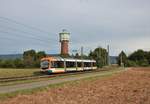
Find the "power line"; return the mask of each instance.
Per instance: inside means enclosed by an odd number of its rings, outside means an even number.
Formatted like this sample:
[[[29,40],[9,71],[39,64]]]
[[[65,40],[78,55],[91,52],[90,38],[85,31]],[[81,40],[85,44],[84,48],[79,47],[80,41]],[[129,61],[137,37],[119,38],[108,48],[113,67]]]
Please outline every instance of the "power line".
[[[24,38],[28,39],[33,40],[37,40],[34,42],[38,42],[39,45],[39,42],[47,45],[47,42],[43,41],[39,39],[34,38],[30,38],[23,35]],[[21,38],[20,41],[21,39],[22,41],[22,37],[18,37],[19,36],[21,35],[18,34],[14,34],[12,35],[18,36],[16,37],[15,38]],[[2,33],[9,34],[7,33],[11,34],[13,33],[11,33],[3,31],[0,31]],[[6,37],[8,38],[12,38],[13,37]],[[31,41],[29,42],[33,42],[35,41]],[[4,35],[5,37],[7,36],[5,35]],[[26,41],[28,42],[30,40]],[[13,39],[14,39],[14,38],[13,38]]]
[[[18,46],[17,48],[16,44],[12,45],[14,44],[10,43],[11,45],[10,47],[8,41],[6,45],[4,42],[3,46],[4,44],[4,48],[2,45],[2,48],[0,44],[0,49],[5,50],[7,50],[7,52],[10,51],[11,52],[15,50],[16,52],[19,51],[20,49],[23,50],[27,50],[31,49],[38,50],[36,49],[41,50],[51,50],[48,48],[46,47],[48,46],[44,47],[39,47],[40,46],[46,46],[40,43],[37,44],[34,40],[34,42],[30,41],[30,44],[32,44],[32,48],[31,45],[27,44],[26,45],[24,44],[26,48]],[[12,39],[14,43],[17,42],[15,37],[15,40],[14,38],[6,37],[0,37],[3,39],[7,39],[9,42],[9,39],[12,43]],[[20,44],[18,45],[21,45],[21,42],[24,43],[22,41],[18,43]],[[7,46],[8,44],[8,48]],[[0,43],[1,43],[1,42],[0,41]],[[28,43],[29,43],[29,42],[28,41]],[[6,49],[6,47],[7,47],[7,48]],[[18,51],[16,51],[16,50],[17,50]],[[38,46],[38,47],[37,47],[37,46]]]
[[[8,37],[0,37],[0,38],[5,39],[4,41],[8,40],[10,42],[17,43],[20,45],[21,45],[22,42],[24,45],[23,41],[22,41],[19,39]],[[49,45],[45,44],[44,44],[40,42],[38,42],[38,45],[37,42],[38,41],[29,41],[31,42],[27,42],[33,45],[37,45],[39,46],[39,45],[44,46],[48,45],[47,46]],[[20,40],[19,43],[18,42],[18,40]],[[4,43],[3,45],[5,45]],[[21,42],[20,43],[20,41],[21,41]],[[8,43],[8,42],[7,41],[7,43]]]
[[[33,48],[37,46],[39,46],[39,48],[44,48],[45,49],[45,48],[49,48],[48,44],[44,44],[40,42],[32,41],[26,43],[26,42],[21,41],[20,39],[17,39],[17,38],[11,38],[11,37],[0,37],[1,39],[3,39],[6,43],[4,43],[2,41],[0,43],[5,46],[6,49],[6,45],[8,45],[9,47],[7,47],[9,49],[9,48],[15,48],[15,47],[19,47],[19,48],[28,47],[31,48],[31,45]],[[51,47],[51,51],[53,48]],[[6,41],[9,41],[9,42],[6,42]],[[18,45],[15,44],[18,43]],[[0,47],[3,47],[0,45]],[[13,44],[13,43],[15,43]],[[18,41],[19,40],[19,41]],[[9,42],[10,42],[10,43]],[[42,47],[41,46],[42,46]]]
[[[16,38],[11,37],[7,37],[5,34],[4,37],[0,37],[2,40],[6,42],[7,41],[11,42],[10,44],[12,45],[10,47],[12,46],[13,48],[13,44],[11,44],[13,42],[14,43],[18,43],[18,45],[22,45],[21,46],[23,45],[21,44],[31,46],[31,45],[35,46],[33,45],[40,46],[44,46],[45,48],[48,47],[50,47],[49,44],[38,42],[40,41],[31,41],[27,40],[29,41],[24,40],[25,42],[25,43],[22,41],[21,40],[19,37],[14,37]],[[6,44],[1,41],[0,40],[1,45],[0,46],[3,45],[5,46]],[[16,44],[15,44],[16,47],[17,44]],[[9,44],[8,42],[6,43]],[[17,40],[17,38],[18,38],[18,39]],[[45,46],[46,46],[47,47],[45,47]]]
[[[30,35],[28,34],[32,35],[32,38],[34,34],[34,36],[38,35],[30,32],[28,32],[18,29],[6,26],[3,26],[1,27],[0,28],[4,28],[5,29],[6,28],[11,30],[17,32],[25,33],[26,35]],[[50,37],[44,37],[51,40],[54,40],[49,38]],[[40,34],[40,36],[41,36],[41,35]],[[42,37],[43,37],[43,36],[42,35]]]
[[[47,43],[46,41],[35,37],[26,35],[16,34],[17,33],[14,34],[10,32],[5,32],[7,31],[0,30],[0,33],[11,34],[13,34],[13,36],[21,36],[26,38],[31,39],[37,40],[42,42]]]
[[[0,16],[0,19],[3,20],[4,20],[15,23],[16,24],[21,25],[27,28],[39,31],[40,32],[47,34],[49,34],[49,32],[47,32],[38,28],[31,26],[25,24],[12,19]]]

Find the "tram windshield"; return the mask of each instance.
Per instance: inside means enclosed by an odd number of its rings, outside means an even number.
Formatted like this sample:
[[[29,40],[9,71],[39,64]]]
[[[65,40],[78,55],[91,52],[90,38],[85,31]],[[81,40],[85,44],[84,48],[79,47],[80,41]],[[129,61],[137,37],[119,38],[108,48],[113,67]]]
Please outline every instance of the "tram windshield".
[[[42,61],[41,64],[40,64],[42,69],[46,69],[49,68],[49,62],[47,61]]]
[[[51,68],[64,68],[64,62],[62,61],[52,61],[51,64]]]

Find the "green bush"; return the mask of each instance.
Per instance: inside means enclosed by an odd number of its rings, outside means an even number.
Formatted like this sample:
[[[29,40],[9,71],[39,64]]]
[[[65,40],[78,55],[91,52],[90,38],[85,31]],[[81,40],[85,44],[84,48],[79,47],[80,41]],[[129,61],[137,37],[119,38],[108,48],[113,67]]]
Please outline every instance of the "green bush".
[[[24,62],[22,62],[24,61],[20,59],[16,59],[15,58],[14,63],[15,68],[24,68],[25,66]]]
[[[129,67],[136,67],[137,66],[136,62],[129,60],[126,61],[126,66]]]
[[[34,67],[36,68],[40,68],[40,60],[34,62]]]
[[[145,60],[140,60],[136,63],[140,66],[144,66],[143,67],[149,66],[149,63],[147,59],[143,59]]]
[[[0,67],[5,68],[14,68],[16,66],[13,64],[13,60],[5,60],[1,61]]]

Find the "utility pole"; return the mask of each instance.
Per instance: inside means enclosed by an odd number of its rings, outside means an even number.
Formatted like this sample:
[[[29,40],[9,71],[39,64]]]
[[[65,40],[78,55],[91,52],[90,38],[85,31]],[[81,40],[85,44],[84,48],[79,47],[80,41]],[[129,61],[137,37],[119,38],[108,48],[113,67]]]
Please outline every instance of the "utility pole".
[[[107,58],[108,67],[110,64],[110,57],[109,53],[110,49],[109,45],[107,45],[107,49],[108,53]]]
[[[84,68],[83,57],[83,49],[84,49],[82,45],[81,50],[81,55],[82,65],[82,69],[83,67]],[[84,70],[84,69],[83,69],[83,70]]]
[[[97,59],[99,66],[100,68],[102,64],[101,52],[100,48],[101,49],[100,45],[98,48],[97,57],[98,61]]]
[[[83,59],[83,45],[81,48],[81,59]]]
[[[120,58],[121,66],[122,67],[124,67],[123,59],[122,52],[121,53],[121,58],[120,56],[121,60]]]

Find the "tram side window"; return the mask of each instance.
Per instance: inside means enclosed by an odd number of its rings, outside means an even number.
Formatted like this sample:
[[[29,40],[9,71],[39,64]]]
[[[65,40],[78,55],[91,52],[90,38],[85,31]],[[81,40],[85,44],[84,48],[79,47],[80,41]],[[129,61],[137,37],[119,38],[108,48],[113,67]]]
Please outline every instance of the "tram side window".
[[[96,65],[96,63],[94,61],[93,64],[94,68]]]
[[[82,67],[82,62],[77,62],[77,66],[80,67]]]
[[[76,63],[75,62],[71,62],[67,61],[66,63],[66,67],[76,67]]]
[[[51,68],[64,68],[64,62],[62,61],[55,61],[51,62]]]
[[[85,62],[84,65],[84,67],[91,67],[91,63],[89,62]]]

